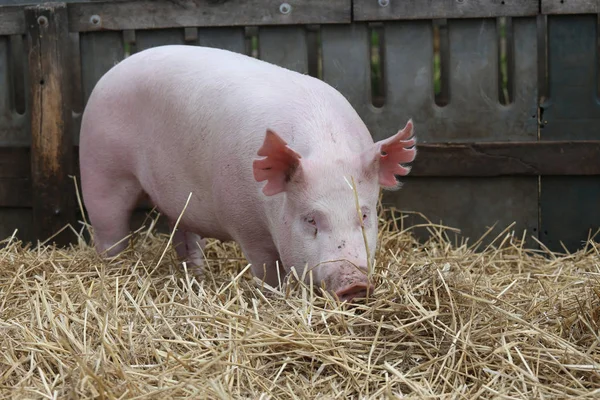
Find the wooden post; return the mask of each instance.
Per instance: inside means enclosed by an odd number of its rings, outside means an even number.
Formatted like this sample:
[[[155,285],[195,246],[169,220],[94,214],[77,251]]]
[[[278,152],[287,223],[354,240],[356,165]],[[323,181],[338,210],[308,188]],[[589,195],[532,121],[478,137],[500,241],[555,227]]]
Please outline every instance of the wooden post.
[[[31,160],[33,221],[35,238],[41,240],[46,240],[75,219],[74,198],[74,187],[71,179],[73,158],[73,138],[71,126],[71,108],[67,59],[69,46],[67,8],[64,2],[25,7],[25,18],[29,50],[29,72],[30,96],[29,103],[31,130]],[[52,240],[59,245],[67,244],[71,235],[69,229]]]

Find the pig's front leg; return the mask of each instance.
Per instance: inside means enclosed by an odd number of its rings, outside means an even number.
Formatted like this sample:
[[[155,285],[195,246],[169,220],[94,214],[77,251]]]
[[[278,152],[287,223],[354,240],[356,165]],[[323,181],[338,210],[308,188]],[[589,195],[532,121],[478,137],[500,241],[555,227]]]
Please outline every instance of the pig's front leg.
[[[180,260],[186,262],[189,272],[198,280],[204,279],[204,250],[207,242],[197,234],[179,229],[177,229],[173,236],[173,244]]]
[[[281,262],[279,258],[279,254],[275,248],[252,245],[241,245],[242,250],[248,260],[252,265],[251,267],[253,275],[262,281],[275,288],[280,287],[279,282],[283,283],[285,275]],[[279,265],[279,275],[277,270]]]

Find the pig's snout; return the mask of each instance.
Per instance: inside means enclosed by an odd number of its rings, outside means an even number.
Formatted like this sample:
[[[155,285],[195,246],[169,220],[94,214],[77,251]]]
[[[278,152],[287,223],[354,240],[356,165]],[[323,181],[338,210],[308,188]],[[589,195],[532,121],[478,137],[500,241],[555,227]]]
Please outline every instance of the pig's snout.
[[[338,262],[328,268],[328,275],[325,282],[331,293],[335,295],[341,302],[345,301],[350,302],[356,298],[363,298],[367,297],[373,293],[375,288],[369,280],[366,267],[358,266],[354,263],[345,261]]]
[[[341,302],[345,301],[349,302],[356,298],[365,298],[372,294],[375,288],[372,284],[360,283],[356,283],[341,289],[335,292],[335,293]]]

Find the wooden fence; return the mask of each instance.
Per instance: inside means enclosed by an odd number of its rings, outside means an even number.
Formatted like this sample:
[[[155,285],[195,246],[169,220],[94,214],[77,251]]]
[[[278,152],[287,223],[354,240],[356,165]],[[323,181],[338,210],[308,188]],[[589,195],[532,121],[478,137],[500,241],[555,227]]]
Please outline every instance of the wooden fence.
[[[46,3],[0,0],[0,238],[9,237],[17,227],[22,240],[44,239],[78,217],[72,174],[77,174],[77,147],[81,113],[94,84],[108,69],[134,51],[165,44],[181,44],[213,46],[244,53],[323,79],[347,96],[378,140],[394,133],[412,116],[419,139],[419,155],[402,191],[385,194],[384,204],[423,213],[433,221],[460,228],[463,234],[476,238],[497,222],[497,232],[513,222],[517,236],[525,229],[552,250],[577,249],[600,224],[600,125],[598,33],[598,1],[550,0],[288,0],[72,1]],[[58,242],[71,240],[67,235]]]

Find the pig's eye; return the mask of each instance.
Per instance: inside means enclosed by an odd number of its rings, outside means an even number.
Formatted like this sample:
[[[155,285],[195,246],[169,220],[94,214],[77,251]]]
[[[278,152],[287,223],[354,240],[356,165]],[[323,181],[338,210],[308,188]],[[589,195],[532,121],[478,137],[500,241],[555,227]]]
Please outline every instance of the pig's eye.
[[[307,223],[311,224],[312,225],[316,225],[316,223],[314,219],[314,218],[311,217],[306,219]]]
[[[366,207],[362,207],[362,218],[363,222],[366,221],[369,215],[369,211]]]

